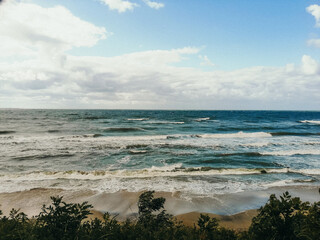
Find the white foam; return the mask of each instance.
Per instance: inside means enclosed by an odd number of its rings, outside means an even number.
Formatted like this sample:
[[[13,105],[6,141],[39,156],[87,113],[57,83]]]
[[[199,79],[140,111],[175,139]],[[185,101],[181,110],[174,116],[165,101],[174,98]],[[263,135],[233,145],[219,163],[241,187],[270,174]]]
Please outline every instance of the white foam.
[[[150,119],[148,118],[131,118],[126,120],[130,121],[145,121]]]
[[[301,173],[299,174],[310,175],[320,175],[320,169],[302,169],[298,170],[289,170],[290,172]]]
[[[287,168],[261,169],[247,169],[243,168],[231,169],[216,169],[202,170],[199,168],[183,169],[181,164],[176,164],[159,167],[153,166],[149,168],[138,170],[119,170],[111,171],[107,170],[101,171],[82,171],[48,172],[33,172],[25,174],[21,173],[9,173],[0,175],[0,180],[4,181],[5,180],[9,181],[14,180],[27,180],[25,181],[34,180],[73,179],[94,180],[114,178],[125,179],[141,179],[157,177],[168,177],[191,176],[208,176],[231,175],[243,175],[262,174],[262,170],[266,171],[266,173],[285,173],[289,172],[307,175],[320,175],[320,169],[291,169]],[[125,157],[119,161],[121,163],[130,161],[130,158]]]
[[[194,120],[198,122],[209,120],[210,120],[210,117],[207,117],[203,118],[198,118]]]
[[[247,147],[265,147],[271,145],[271,143],[269,142],[253,142],[255,143],[240,144],[240,146]]]
[[[147,153],[147,151],[145,150],[130,150],[130,153],[135,154],[140,154]]]
[[[299,122],[302,123],[308,123],[320,125],[320,121],[318,120],[303,120]]]
[[[206,138],[260,138],[271,137],[273,136],[269,133],[263,132],[254,132],[246,133],[241,131],[237,133],[221,134],[204,134],[200,135],[201,137]]]
[[[149,121],[146,123],[153,124],[183,124],[186,122],[180,121],[164,121],[157,120],[153,121]]]
[[[92,180],[114,178],[142,178],[165,177],[192,176],[208,176],[231,175],[242,175],[261,174],[261,169],[247,169],[243,168],[231,169],[217,169],[201,170],[201,168],[197,168],[183,169],[181,164],[172,164],[174,165],[161,166],[163,167],[152,166],[151,168],[147,168],[139,170],[119,170],[111,171],[107,170],[101,171],[82,171],[48,172],[33,172],[26,174],[12,174],[14,173],[0,175],[0,180],[8,180],[12,179],[25,180],[66,179],[83,179]],[[268,173],[284,173],[289,171],[286,167],[281,169],[264,169]],[[121,163],[130,161],[130,158],[124,158],[120,160],[120,164]]]
[[[302,185],[306,183],[309,183],[315,181],[312,179],[288,179],[284,180],[281,180],[269,183],[262,184],[263,187],[268,188],[275,187],[292,186],[297,186]]]
[[[189,181],[180,181],[173,178],[164,178],[154,177],[152,178],[138,178],[122,179],[116,178],[100,179],[93,181],[89,181],[85,179],[70,179],[66,181],[62,179],[54,180],[35,181],[13,180],[6,184],[0,179],[0,192],[10,192],[28,190],[32,188],[56,188],[68,190],[78,190],[89,189],[95,191],[111,193],[121,191],[138,192],[148,190],[154,190],[158,192],[164,191],[165,192],[180,192],[187,195],[191,194],[195,194],[198,196],[205,195],[207,196],[215,194],[233,193],[242,191],[249,188],[258,188],[255,184],[248,185],[243,182],[233,181],[214,182],[210,183],[205,180],[196,179]]]
[[[109,141],[107,140],[116,141],[138,141],[155,140],[163,140],[167,139],[167,135],[140,135],[138,136],[108,136],[101,138],[99,138],[103,141]],[[96,141],[94,138],[93,141]]]
[[[285,156],[302,155],[320,155],[320,149],[297,149],[299,150],[294,150],[280,151],[264,152],[260,154],[262,155],[281,156]]]
[[[148,169],[137,170],[107,171],[95,171],[87,172],[79,171],[57,172],[35,172],[27,174],[17,174],[13,173],[0,175],[0,192],[10,192],[28,190],[32,188],[60,188],[68,190],[78,190],[89,189],[94,191],[109,192],[115,192],[123,190],[134,192],[149,190],[172,192],[180,192],[183,194],[192,194],[210,196],[216,194],[234,193],[249,190],[255,190],[278,186],[285,186],[291,184],[298,185],[311,183],[311,179],[303,180],[298,182],[294,180],[282,180],[270,183],[260,182],[253,182],[249,184],[232,178],[222,178],[217,181],[208,181],[205,176],[248,174],[261,174],[261,170],[257,169],[214,169],[207,171],[195,171],[185,172],[181,169],[181,164],[176,164],[159,167],[152,167]],[[300,173],[313,173],[320,174],[320,169],[293,170],[284,168],[285,169],[266,169],[267,173],[284,173],[288,171]],[[191,178],[189,176],[200,176],[202,177]],[[178,176],[185,176],[182,178],[175,178]]]
[[[279,180],[281,181],[277,181],[270,183],[263,184],[263,186],[267,188],[276,187],[286,186],[294,182],[291,180]]]

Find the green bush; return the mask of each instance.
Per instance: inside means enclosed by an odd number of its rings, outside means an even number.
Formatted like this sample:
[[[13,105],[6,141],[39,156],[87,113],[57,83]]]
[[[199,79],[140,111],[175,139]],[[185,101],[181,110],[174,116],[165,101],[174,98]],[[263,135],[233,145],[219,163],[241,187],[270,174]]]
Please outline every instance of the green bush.
[[[67,203],[62,201],[62,197],[51,197],[52,205],[48,206],[44,205],[39,215],[29,219],[26,215],[18,210],[12,209],[8,217],[3,216],[0,210],[0,240],[33,240],[37,239],[54,240],[96,240],[100,239],[111,240],[150,240],[154,239],[161,240],[237,240],[258,240],[262,239],[285,240],[319,240],[320,232],[320,201],[313,204],[307,202],[303,202],[298,198],[292,198],[287,191],[278,199],[275,195],[271,195],[268,202],[264,206],[260,208],[257,216],[253,218],[252,223],[248,231],[238,232],[220,227],[217,219],[201,214],[196,225],[193,227],[186,226],[179,222],[171,215],[166,213],[164,208],[165,198],[154,198],[154,191],[149,191],[141,194],[138,201],[138,218],[134,221],[127,220],[123,222],[119,222],[107,213],[104,215],[102,221],[96,218],[90,221],[86,219],[91,213],[92,206],[86,202],[79,204]]]
[[[259,215],[252,219],[252,223],[249,229],[249,233],[250,239],[258,240],[262,239],[267,240],[279,239],[280,240],[320,240],[320,212],[319,210],[320,202],[315,203],[311,206],[309,202],[302,202],[299,197],[292,198],[288,192],[285,192],[278,200],[274,194],[270,196],[269,200],[264,206],[259,209]]]
[[[78,204],[66,203],[62,201],[62,197],[51,197],[52,205],[48,206],[44,205],[41,212],[36,218],[36,228],[35,226],[37,237],[40,239],[62,239],[60,240],[69,239],[75,239],[79,238],[78,233],[82,226],[81,224],[82,220],[86,218],[90,214],[90,209],[92,209],[92,205],[87,204],[87,202],[83,202],[82,204]]]
[[[36,239],[34,235],[33,234],[33,222],[29,220],[25,214],[20,212],[19,211],[19,210],[12,209],[10,212],[9,217],[4,216],[0,218],[0,239],[3,240],[15,240],[26,239],[24,240],[32,239]],[[1,217],[2,213],[0,210],[0,215]]]

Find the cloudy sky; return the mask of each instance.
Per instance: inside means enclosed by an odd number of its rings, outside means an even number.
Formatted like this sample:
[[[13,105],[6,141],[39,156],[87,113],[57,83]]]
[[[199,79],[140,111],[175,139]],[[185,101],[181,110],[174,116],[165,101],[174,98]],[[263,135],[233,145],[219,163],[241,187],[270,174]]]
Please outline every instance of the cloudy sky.
[[[73,0],[5,0],[0,2],[0,108],[71,108],[114,109],[205,109],[320,110],[320,0],[271,0],[267,1],[245,0]]]

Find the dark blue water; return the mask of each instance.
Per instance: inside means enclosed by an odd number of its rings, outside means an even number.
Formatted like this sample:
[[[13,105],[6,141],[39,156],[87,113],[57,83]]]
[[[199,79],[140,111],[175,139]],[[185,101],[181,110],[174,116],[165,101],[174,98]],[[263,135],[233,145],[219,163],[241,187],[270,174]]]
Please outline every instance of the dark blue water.
[[[9,192],[37,187],[77,189],[86,188],[100,191],[111,192],[120,190],[137,191],[152,189],[160,191],[179,191],[189,194],[211,195],[282,186],[302,186],[319,185],[320,167],[320,112],[268,111],[150,111],[108,110],[0,110],[0,192]]]

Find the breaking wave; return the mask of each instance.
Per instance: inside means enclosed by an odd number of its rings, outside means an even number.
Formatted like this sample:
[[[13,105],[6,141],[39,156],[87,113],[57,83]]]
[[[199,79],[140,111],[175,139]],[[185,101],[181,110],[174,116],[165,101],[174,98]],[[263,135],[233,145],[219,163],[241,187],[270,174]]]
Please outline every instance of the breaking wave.
[[[130,118],[126,120],[130,121],[145,121],[150,119],[148,118]]]
[[[271,132],[269,133],[273,136],[305,136],[320,135],[320,133],[316,133],[302,132]]]
[[[7,130],[2,130],[1,132],[0,130],[0,135],[12,134],[16,132],[15,131]]]
[[[136,127],[110,127],[111,128],[107,128],[102,131],[106,132],[130,132],[145,131],[145,129]]]
[[[320,121],[318,120],[303,120],[298,122],[303,123],[315,124],[320,125]]]
[[[301,169],[279,168],[253,168],[255,169],[237,168],[234,169],[203,167],[185,168],[178,164],[161,167],[154,167],[137,170],[116,170],[112,171],[108,170],[84,171],[77,170],[63,171],[37,171],[29,173],[16,173],[0,174],[0,179],[2,180],[6,179],[11,180],[17,179],[24,180],[33,180],[56,179],[85,179],[90,180],[110,178],[142,178],[165,177],[194,176],[211,176],[234,175],[245,175],[268,174],[274,174],[293,173],[305,175],[320,175],[320,169]]]

